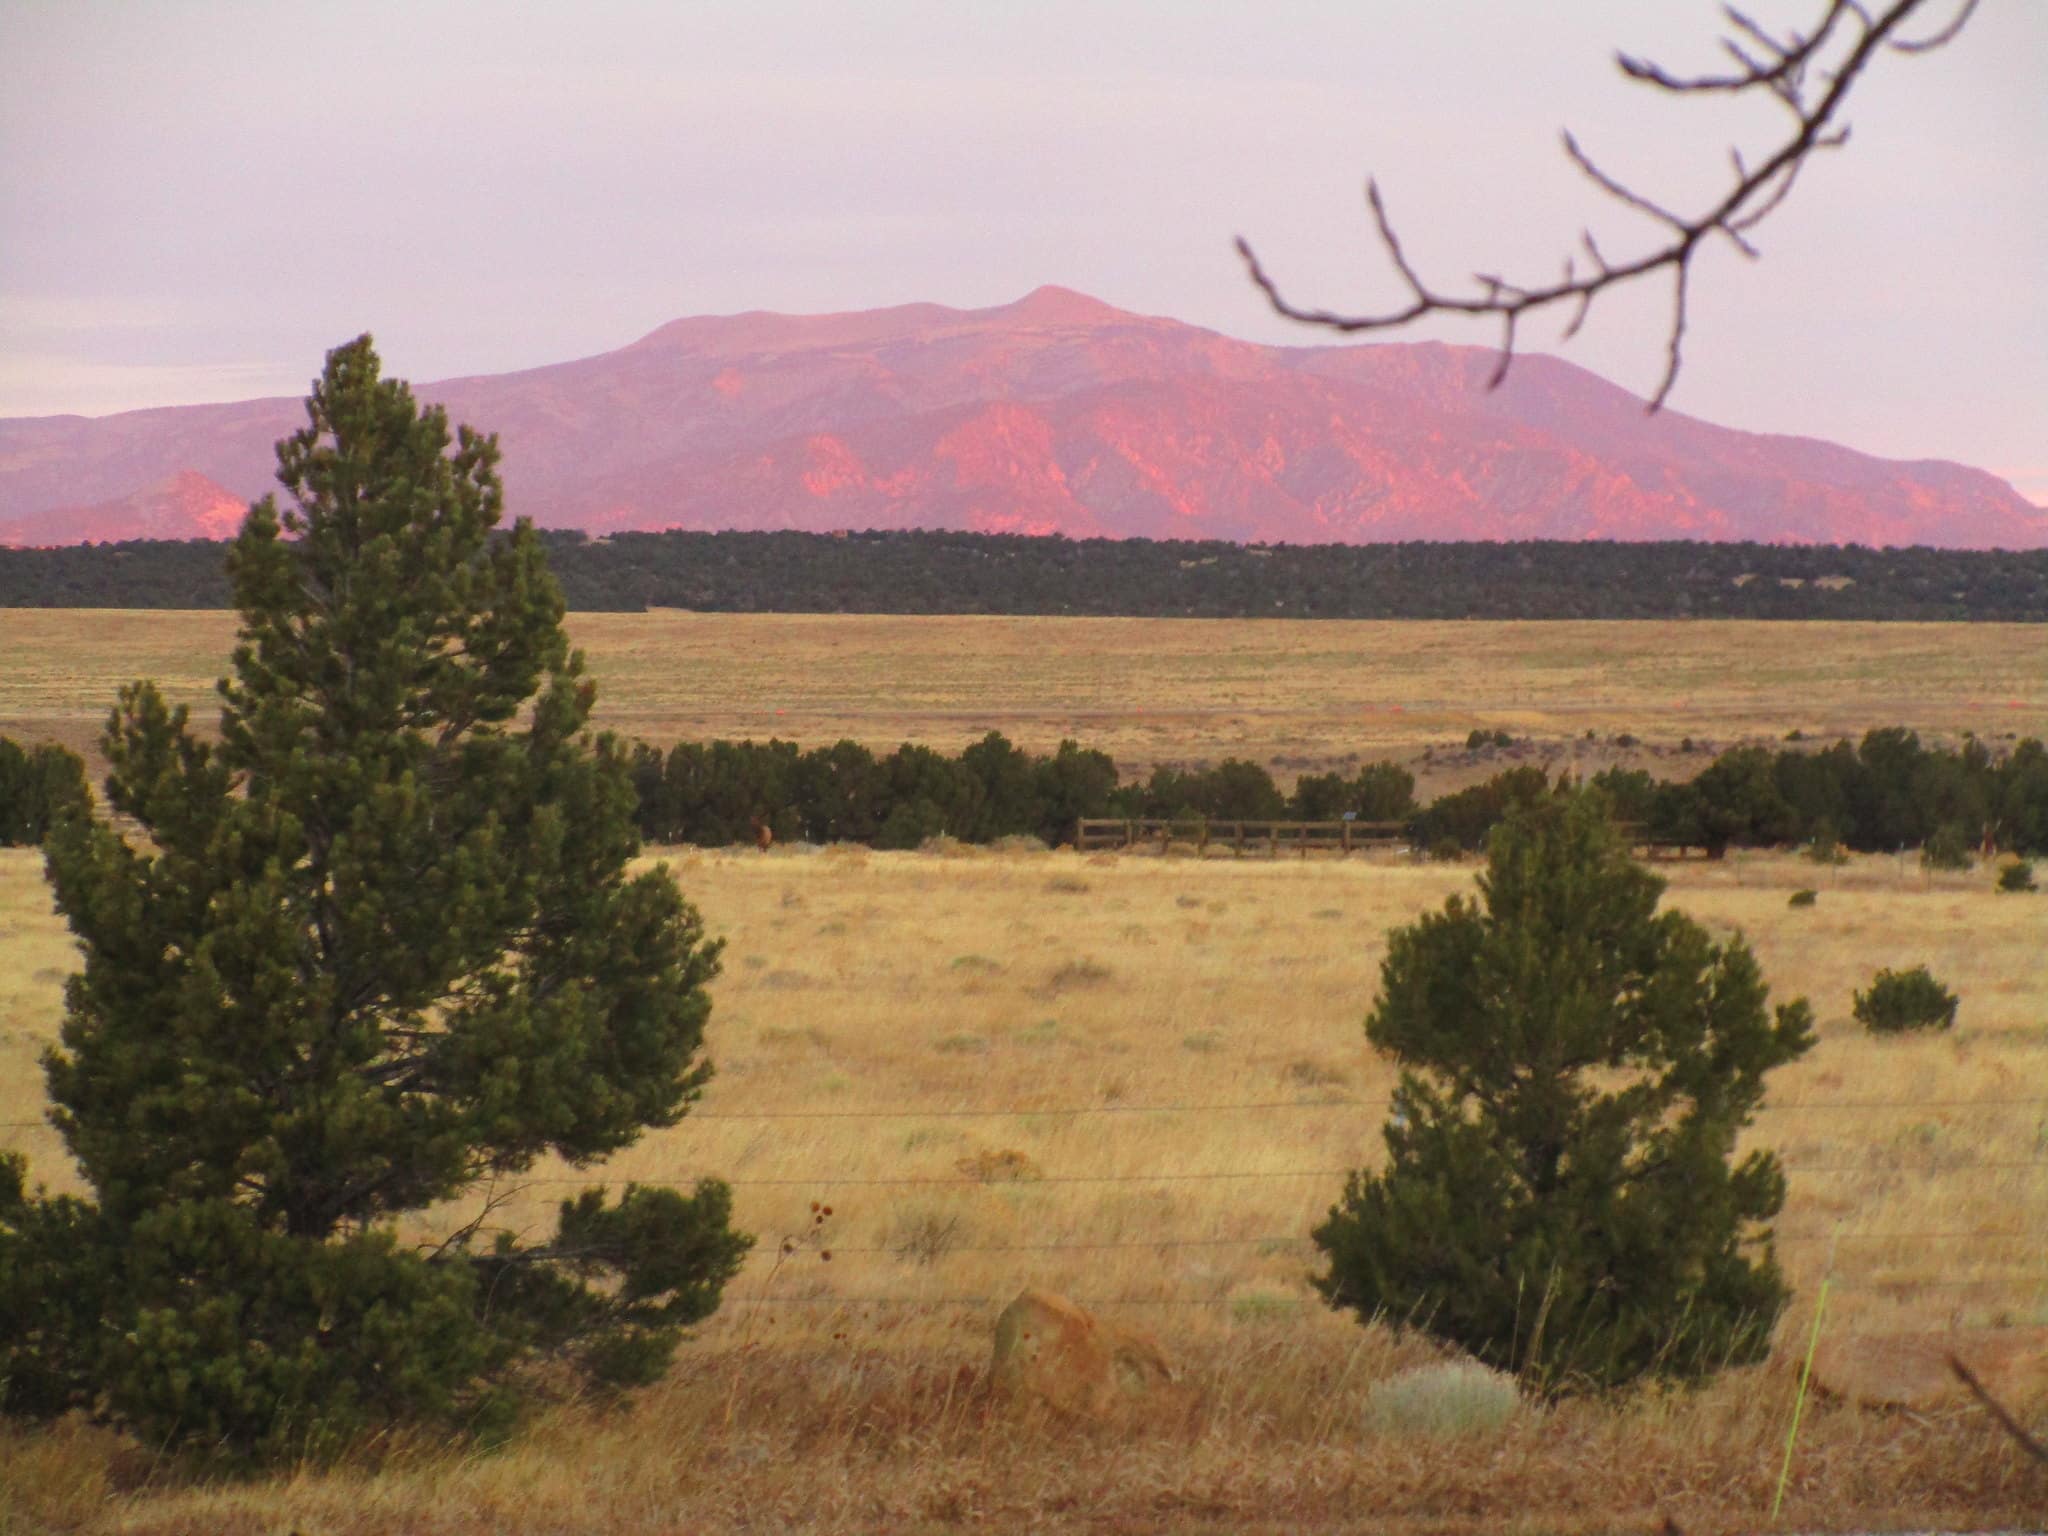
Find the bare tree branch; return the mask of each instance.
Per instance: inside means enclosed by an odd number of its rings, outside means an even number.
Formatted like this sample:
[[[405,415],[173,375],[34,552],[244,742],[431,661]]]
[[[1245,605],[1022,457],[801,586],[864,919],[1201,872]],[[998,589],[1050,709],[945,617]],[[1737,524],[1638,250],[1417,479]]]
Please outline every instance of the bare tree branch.
[[[2026,1430],[2008,1410],[1992,1396],[1958,1356],[1951,1354],[1949,1358],[1950,1367],[1957,1377],[2007,1434],[2013,1438],[2028,1455],[2038,1462],[2048,1466],[2048,1448]]]
[[[1689,218],[1624,184],[1600,166],[1568,130],[1563,136],[1564,152],[1581,173],[1611,199],[1668,227],[1669,239],[1631,260],[1610,263],[1587,230],[1580,237],[1594,268],[1584,274],[1567,258],[1562,280],[1527,286],[1494,274],[1476,273],[1471,294],[1440,290],[1424,279],[1404,251],[1375,180],[1367,182],[1367,201],[1381,245],[1410,293],[1406,305],[1374,313],[1349,313],[1298,305],[1285,296],[1244,237],[1235,242],[1251,279],[1275,311],[1288,319],[1348,334],[1393,330],[1433,314],[1498,317],[1503,334],[1489,389],[1507,377],[1522,316],[1563,304],[1571,313],[1563,337],[1576,335],[1597,295],[1660,270],[1673,273],[1673,306],[1665,370],[1647,409],[1657,411],[1669,397],[1680,369],[1692,261],[1709,236],[1720,235],[1753,260],[1760,254],[1748,235],[1786,201],[1811,155],[1846,144],[1849,129],[1835,124],[1856,79],[1879,50],[1923,54],[1950,43],[1971,19],[1979,0],[1893,0],[1879,11],[1857,0],[1826,0],[1825,12],[1811,31],[1778,37],[1732,4],[1723,8],[1731,34],[1721,46],[1739,67],[1725,74],[1677,75],[1650,61],[1618,53],[1617,64],[1627,78],[1672,94],[1759,93],[1777,99],[1790,111],[1795,125],[1769,155],[1753,164],[1732,150],[1734,182],[1708,210]],[[1950,7],[1954,8],[1938,31],[1914,40],[1899,35],[1910,20]]]
[[[1940,48],[1950,42],[1967,25],[1980,0],[1962,0],[1960,7],[1947,26],[1926,38],[1917,40],[1897,39],[1890,44],[1896,51],[1909,54],[1925,52]]]

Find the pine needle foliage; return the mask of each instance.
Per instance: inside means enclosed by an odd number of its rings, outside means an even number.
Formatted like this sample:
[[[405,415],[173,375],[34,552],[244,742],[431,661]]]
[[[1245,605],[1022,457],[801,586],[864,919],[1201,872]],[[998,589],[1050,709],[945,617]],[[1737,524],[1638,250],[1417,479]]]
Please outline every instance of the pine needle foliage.
[[[562,1206],[558,1232],[536,1243],[492,1228],[488,1192],[550,1154],[585,1166],[682,1117],[711,1071],[700,1053],[718,951],[664,869],[635,873],[634,793],[617,744],[586,729],[595,691],[561,629],[563,601],[529,525],[502,535],[497,442],[418,405],[363,337],[331,353],[307,403],[308,425],[277,448],[287,506],[257,502],[229,554],[240,625],[213,745],[147,681],[123,689],[104,738],[109,805],[142,834],[74,815],[48,837],[47,872],[84,956],[46,1072],[54,1119],[93,1190],[90,1201],[42,1201],[23,1192],[18,1167],[0,1176],[0,1289],[44,1296],[44,1305],[0,1330],[0,1403],[22,1414],[84,1407],[151,1440],[244,1461],[323,1454],[370,1430],[405,1421],[500,1424],[533,1363],[565,1364],[599,1388],[645,1383],[664,1370],[684,1328],[711,1313],[750,1241],[731,1229],[727,1188],[594,1190]]]
[[[1343,1197],[1312,1235],[1329,1262],[1316,1284],[1331,1306],[1429,1331],[1547,1396],[1614,1387],[1651,1375],[1687,1380],[1763,1356],[1788,1296],[1763,1225],[1782,1208],[1785,1178],[1768,1150],[1734,1159],[1735,1140],[1763,1100],[1765,1073],[1800,1056],[1813,1042],[1810,1011],[1802,1000],[1770,1010],[1759,965],[1739,937],[1722,946],[1682,913],[1656,911],[1664,883],[1628,858],[1597,791],[1569,791],[1518,806],[1493,836],[1477,902],[1460,896],[1391,937],[1367,1037],[1404,1066],[1386,1131],[1385,1171],[1352,1173]]]

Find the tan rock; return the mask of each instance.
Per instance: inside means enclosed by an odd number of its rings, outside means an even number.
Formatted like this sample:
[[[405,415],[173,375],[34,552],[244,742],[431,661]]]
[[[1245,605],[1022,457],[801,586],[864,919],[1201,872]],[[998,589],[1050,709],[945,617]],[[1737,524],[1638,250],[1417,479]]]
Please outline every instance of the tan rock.
[[[2022,1408],[2048,1395],[2048,1333],[2034,1328],[1909,1334],[1844,1334],[1830,1339],[1825,1333],[1813,1359],[1812,1388],[1824,1395],[1865,1407],[1930,1411],[1974,1401],[1948,1364],[1951,1353],[1962,1360],[1991,1394],[2010,1408]]]
[[[994,1389],[1018,1402],[1038,1402],[1065,1416],[1100,1422],[1152,1418],[1181,1404],[1170,1364],[1157,1342],[1149,1334],[1096,1316],[1062,1296],[1026,1287],[996,1320],[990,1379]]]

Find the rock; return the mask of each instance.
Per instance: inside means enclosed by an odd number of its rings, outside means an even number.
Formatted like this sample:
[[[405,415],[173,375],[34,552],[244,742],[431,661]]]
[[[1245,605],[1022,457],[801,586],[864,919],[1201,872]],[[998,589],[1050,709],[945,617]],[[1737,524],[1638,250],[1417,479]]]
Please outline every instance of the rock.
[[[1927,1411],[1957,1406],[1974,1400],[1949,1367],[1949,1355],[1957,1355],[1992,1395],[2010,1408],[2022,1408],[2048,1394],[2048,1332],[2014,1329],[1907,1334],[1846,1334],[1832,1339],[1824,1335],[1813,1360],[1812,1386],[1818,1393],[1869,1408]]]
[[[1157,1342],[1147,1333],[1097,1317],[1062,1296],[1026,1287],[996,1320],[990,1378],[993,1388],[1017,1401],[1036,1401],[1065,1416],[1100,1422],[1155,1418],[1181,1401],[1170,1364]]]

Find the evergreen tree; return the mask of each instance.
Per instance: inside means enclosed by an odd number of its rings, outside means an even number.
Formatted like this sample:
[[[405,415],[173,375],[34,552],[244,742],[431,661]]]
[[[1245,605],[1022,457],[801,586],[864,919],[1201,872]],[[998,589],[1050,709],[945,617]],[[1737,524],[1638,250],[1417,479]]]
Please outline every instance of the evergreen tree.
[[[1414,778],[1410,771],[1389,759],[1365,765],[1356,777],[1351,807],[1362,821],[1406,820],[1414,811]]]
[[[501,510],[497,443],[418,405],[363,338],[330,353],[302,431],[278,445],[279,477],[294,505],[255,504],[229,556],[240,627],[213,746],[147,682],[124,689],[105,738],[110,803],[148,836],[133,844],[108,824],[70,817],[48,839],[48,874],[85,959],[46,1069],[55,1120],[94,1193],[90,1202],[35,1202],[0,1177],[0,1288],[21,1274],[104,1300],[88,1319],[56,1307],[0,1326],[0,1388],[12,1412],[88,1405],[146,1437],[246,1458],[326,1451],[371,1425],[426,1418],[476,1423],[502,1414],[522,1361],[566,1361],[597,1385],[641,1384],[664,1370],[683,1328],[711,1313],[749,1243],[730,1228],[726,1187],[594,1189],[561,1206],[559,1232],[531,1247],[478,1221],[431,1247],[401,1220],[555,1156],[582,1167],[681,1117],[710,1074],[699,1054],[718,951],[663,869],[635,874],[634,792],[626,753],[585,729],[595,692],[561,630],[563,602],[529,526],[494,537]]]
[[[1331,1305],[1429,1330],[1550,1394],[1619,1384],[1648,1373],[1688,1378],[1761,1357],[1787,1297],[1763,1224],[1782,1207],[1785,1181],[1768,1151],[1731,1162],[1735,1140],[1762,1100],[1764,1074],[1810,1048],[1810,1013],[1803,1001],[1769,1010],[1757,962],[1739,939],[1722,948],[1684,914],[1655,911],[1664,883],[1628,860],[1596,791],[1523,802],[1493,836],[1477,903],[1460,897],[1391,936],[1368,1038],[1404,1066],[1386,1135],[1386,1171],[1356,1173],[1314,1238],[1330,1262],[1318,1285]]]
[[[91,799],[82,762],[75,754],[56,744],[45,744],[26,750],[5,736],[0,736],[0,846],[33,846],[41,842],[51,827],[71,813],[88,811]]]
[[[832,746],[805,752],[799,760],[796,791],[804,837],[815,843],[842,841],[871,842],[880,827],[886,790],[885,774],[870,750],[854,740],[843,739]]]
[[[960,771],[979,785],[976,813],[956,835],[967,841],[986,843],[1001,837],[1035,831],[1039,824],[1038,778],[1032,758],[997,731],[990,731],[980,740],[965,748],[958,759]]]
[[[1082,748],[1076,741],[1064,739],[1053,756],[1035,762],[1037,817],[1036,835],[1052,846],[1073,839],[1078,819],[1107,816],[1119,776],[1113,759],[1101,751]]]

